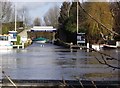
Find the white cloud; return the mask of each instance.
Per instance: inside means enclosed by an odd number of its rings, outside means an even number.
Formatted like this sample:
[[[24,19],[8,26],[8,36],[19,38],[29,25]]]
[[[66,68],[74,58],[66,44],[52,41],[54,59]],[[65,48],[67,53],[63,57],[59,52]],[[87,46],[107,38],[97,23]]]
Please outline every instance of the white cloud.
[[[34,10],[41,7],[45,6],[49,3],[37,2],[17,2],[16,5],[18,9],[23,8],[21,7],[25,7],[30,10]]]
[[[27,8],[28,12],[28,14],[31,18],[31,23],[36,17],[40,17],[42,20],[44,16],[48,10],[56,4],[59,6],[63,3],[59,2],[60,3],[51,2],[16,2],[18,3],[12,2],[17,5],[16,6],[16,7],[18,10],[19,12],[19,8],[20,9],[24,7]]]
[[[69,1],[71,0],[9,0],[7,1],[16,2],[60,2]]]
[[[5,1],[18,2],[58,2],[71,1],[75,1],[73,0],[0,0],[0,1],[5,2]],[[105,0],[79,0],[81,2],[105,2]],[[119,2],[120,0],[106,0],[108,2]]]

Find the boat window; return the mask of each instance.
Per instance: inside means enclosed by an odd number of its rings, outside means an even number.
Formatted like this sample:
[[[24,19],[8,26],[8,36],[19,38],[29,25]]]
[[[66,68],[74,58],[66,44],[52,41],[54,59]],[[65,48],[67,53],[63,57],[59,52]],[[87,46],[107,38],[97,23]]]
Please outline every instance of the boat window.
[[[0,36],[0,40],[8,41],[6,40],[8,40],[8,36]]]

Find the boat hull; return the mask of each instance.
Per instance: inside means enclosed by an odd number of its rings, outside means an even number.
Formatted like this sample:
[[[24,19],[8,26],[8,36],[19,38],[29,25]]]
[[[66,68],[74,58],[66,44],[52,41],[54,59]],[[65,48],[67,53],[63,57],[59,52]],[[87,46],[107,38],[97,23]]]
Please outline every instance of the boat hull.
[[[10,50],[14,48],[11,46],[0,46],[0,50]]]
[[[46,43],[45,39],[44,41],[34,41],[37,43]]]
[[[109,45],[105,44],[103,46],[104,49],[116,49],[118,47],[114,45]]]
[[[47,39],[45,38],[40,37],[32,40],[34,41],[32,42],[41,43],[46,43],[47,41]]]
[[[8,50],[13,48],[13,47],[10,41],[0,41],[0,50],[5,50],[3,49]]]

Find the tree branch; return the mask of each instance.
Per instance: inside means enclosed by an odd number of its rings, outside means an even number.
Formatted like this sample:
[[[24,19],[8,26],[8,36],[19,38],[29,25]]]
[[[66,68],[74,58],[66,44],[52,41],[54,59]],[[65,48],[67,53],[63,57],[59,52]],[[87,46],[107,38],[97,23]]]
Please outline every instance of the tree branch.
[[[107,63],[106,59],[105,61],[105,56],[102,56],[107,54],[102,53],[98,53],[101,55],[103,62],[101,61],[96,57],[95,57],[97,61],[101,64],[107,65],[109,67],[116,69],[120,69],[120,67],[111,65]],[[114,58],[113,59],[118,61],[118,59]]]
[[[80,6],[82,9],[88,16],[99,24],[106,29],[112,33],[116,35],[120,35],[120,34],[119,34],[114,31],[113,31],[105,26],[105,25],[97,20],[90,14],[80,5]]]

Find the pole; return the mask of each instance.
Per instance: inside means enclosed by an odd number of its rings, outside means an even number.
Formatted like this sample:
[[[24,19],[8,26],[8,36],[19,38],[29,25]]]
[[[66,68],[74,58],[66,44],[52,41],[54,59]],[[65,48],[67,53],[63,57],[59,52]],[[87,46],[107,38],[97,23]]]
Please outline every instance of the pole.
[[[78,0],[77,1],[77,35],[78,33]]]
[[[77,0],[77,36],[78,36],[78,1],[80,0]],[[76,41],[77,43],[78,45],[78,41]],[[75,37],[77,38],[79,37],[77,37]],[[78,39],[76,39],[76,40],[77,40]]]
[[[15,9],[14,7],[15,11],[15,32],[16,30],[16,13],[17,15],[16,8],[16,2],[15,4]]]
[[[0,34],[2,34],[2,14],[3,16],[2,7],[2,3],[4,3],[0,1]]]

